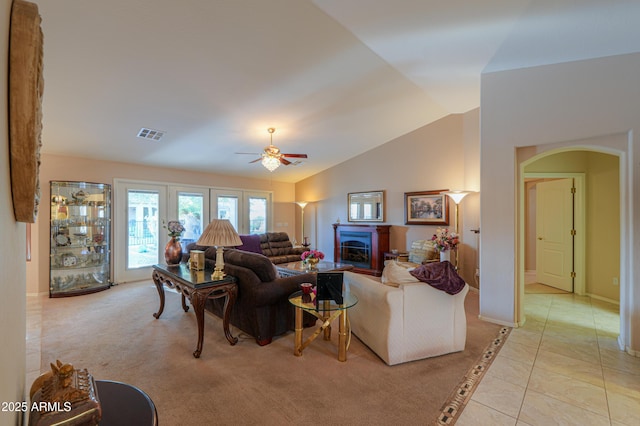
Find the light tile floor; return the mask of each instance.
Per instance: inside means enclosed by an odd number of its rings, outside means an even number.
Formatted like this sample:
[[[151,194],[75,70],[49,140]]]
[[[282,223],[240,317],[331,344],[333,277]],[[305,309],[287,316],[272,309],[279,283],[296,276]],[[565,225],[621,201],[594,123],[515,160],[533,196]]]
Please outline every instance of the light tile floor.
[[[525,294],[526,323],[523,327],[512,330],[506,342],[475,391],[456,424],[460,426],[503,425],[531,426],[542,425],[608,425],[615,426],[640,424],[640,359],[618,350],[617,339],[619,332],[619,307],[613,304],[571,294]]]

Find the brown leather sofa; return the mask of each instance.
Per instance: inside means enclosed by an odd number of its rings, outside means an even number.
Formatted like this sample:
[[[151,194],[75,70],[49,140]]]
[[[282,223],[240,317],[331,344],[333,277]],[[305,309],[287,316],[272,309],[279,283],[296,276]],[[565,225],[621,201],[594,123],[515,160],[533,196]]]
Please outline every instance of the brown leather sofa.
[[[244,244],[236,249],[258,253],[265,255],[272,263],[277,264],[300,261],[302,253],[306,250],[302,247],[294,247],[286,232],[266,232],[268,233],[249,235],[239,235]]]
[[[279,277],[273,263],[265,255],[234,249],[224,249],[225,273],[232,275],[236,278],[238,287],[238,296],[230,315],[230,323],[234,326],[254,337],[259,345],[266,345],[271,343],[273,337],[294,329],[294,308],[288,301],[288,296],[299,290],[301,283],[309,282],[315,285],[316,281],[316,274],[305,274],[283,278]],[[189,250],[205,250],[205,261],[208,267],[214,268],[216,253],[215,247],[203,247],[192,243],[186,246],[183,261],[187,261],[189,257]],[[216,315],[222,317],[224,299],[215,299],[207,301],[205,308]],[[306,313],[304,322],[306,326],[312,325],[316,318]]]

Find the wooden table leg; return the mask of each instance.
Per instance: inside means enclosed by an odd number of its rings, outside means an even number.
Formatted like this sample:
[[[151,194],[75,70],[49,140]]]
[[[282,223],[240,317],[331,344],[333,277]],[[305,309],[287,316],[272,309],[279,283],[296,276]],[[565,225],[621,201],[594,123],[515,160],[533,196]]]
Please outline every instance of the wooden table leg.
[[[231,345],[235,345],[238,341],[237,337],[232,336],[229,325],[230,319],[230,313],[237,297],[237,287],[234,283],[223,288],[209,289],[209,291],[194,291],[189,294],[189,299],[193,307],[196,317],[198,329],[198,338],[197,349],[193,352],[194,357],[199,358],[203,349],[204,329],[205,304],[208,299],[216,299],[221,297],[225,297],[223,312],[223,329],[225,336]]]
[[[183,294],[181,291],[181,299],[182,305],[184,312],[186,312],[190,309],[189,308],[186,303],[185,298],[184,292]]]
[[[235,303],[237,296],[237,286],[233,285],[232,287],[226,290],[226,296],[224,304],[223,313],[223,330],[226,337],[230,344],[234,345],[238,342],[238,338],[233,336],[232,335],[229,328],[230,317],[231,309]]]
[[[164,309],[165,301],[165,297],[163,281],[161,275],[154,271],[152,276],[153,280],[158,292],[160,300],[160,306],[158,312],[153,314],[153,315],[157,320],[162,313]]]
[[[199,358],[201,354],[203,346],[204,330],[204,309],[206,297],[197,292],[193,292],[190,296],[190,300],[195,312],[198,330],[198,334],[197,349],[193,353],[194,358]]]

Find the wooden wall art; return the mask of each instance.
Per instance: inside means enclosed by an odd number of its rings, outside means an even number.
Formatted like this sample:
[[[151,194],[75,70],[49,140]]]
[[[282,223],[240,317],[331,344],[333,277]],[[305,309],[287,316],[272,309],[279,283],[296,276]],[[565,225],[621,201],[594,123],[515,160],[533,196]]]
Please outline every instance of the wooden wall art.
[[[44,86],[42,74],[43,66],[43,36],[41,28],[41,18],[36,4],[21,0],[14,0],[11,13],[9,56],[9,132],[11,185],[15,220],[21,222],[34,223],[37,215],[40,198],[39,175],[42,122],[42,98]]]

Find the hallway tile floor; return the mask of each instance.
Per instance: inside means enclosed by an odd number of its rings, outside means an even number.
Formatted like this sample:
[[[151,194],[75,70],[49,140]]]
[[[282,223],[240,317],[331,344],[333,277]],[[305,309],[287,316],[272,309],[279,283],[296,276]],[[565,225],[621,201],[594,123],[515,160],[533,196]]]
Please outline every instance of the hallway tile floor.
[[[526,323],[523,327],[512,330],[504,346],[490,367],[456,423],[461,426],[498,425],[534,426],[539,425],[593,425],[628,426],[640,424],[640,359],[619,350],[616,342],[619,331],[619,308],[614,304],[572,294],[525,294]]]

